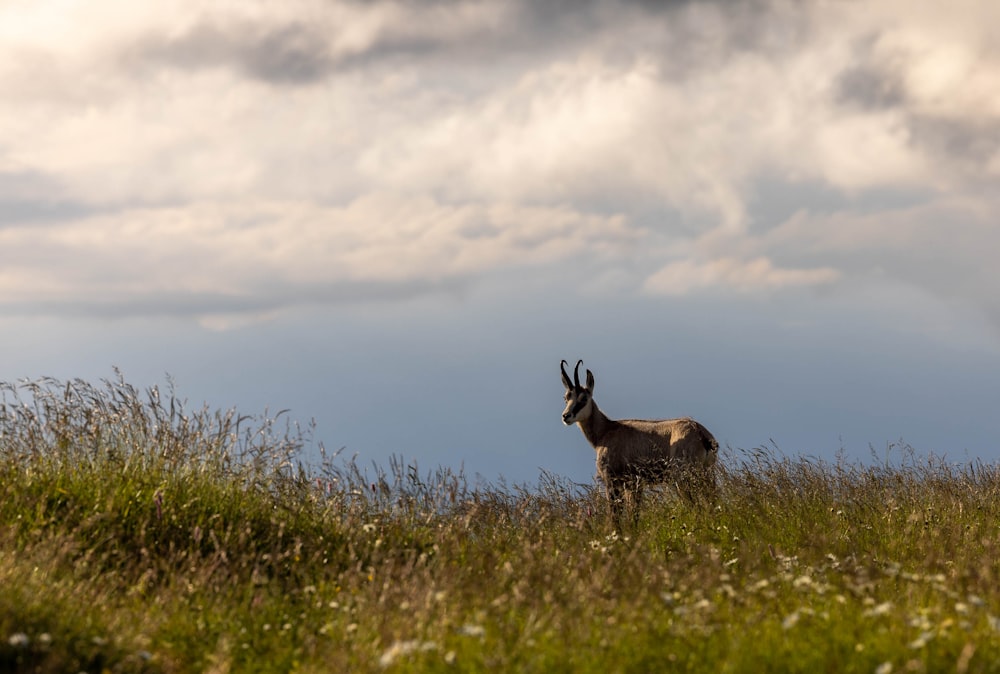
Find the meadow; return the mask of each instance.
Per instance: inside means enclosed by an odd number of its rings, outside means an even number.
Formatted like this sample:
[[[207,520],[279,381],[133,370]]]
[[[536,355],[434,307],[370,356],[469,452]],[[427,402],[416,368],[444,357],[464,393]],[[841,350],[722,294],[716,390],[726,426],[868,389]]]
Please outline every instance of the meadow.
[[[463,474],[394,462],[385,467],[360,467],[333,455],[307,470],[299,461],[312,436],[282,415],[245,417],[234,410],[189,409],[169,388],[137,390],[119,378],[100,382],[40,380],[0,385],[0,672],[746,672],[1000,672],[1000,470],[991,463],[953,463],[898,447],[865,463],[790,458],[770,449],[725,453],[716,503],[689,503],[664,490],[648,499],[637,525],[613,532],[599,488],[543,474],[535,485],[471,484]]]

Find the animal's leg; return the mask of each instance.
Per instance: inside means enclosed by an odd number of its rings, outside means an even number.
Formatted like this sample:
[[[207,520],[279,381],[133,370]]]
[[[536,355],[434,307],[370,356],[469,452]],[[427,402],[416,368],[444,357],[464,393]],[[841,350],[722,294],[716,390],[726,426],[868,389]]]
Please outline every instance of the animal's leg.
[[[708,505],[713,507],[717,504],[718,489],[717,485],[716,472],[713,467],[707,467],[703,473],[704,492]]]
[[[626,491],[623,484],[618,480],[610,480],[606,486],[606,492],[608,503],[610,516],[616,531],[621,531],[621,515],[623,510]]]
[[[697,466],[687,469],[680,484],[682,494],[689,503],[713,506],[716,502],[717,491],[714,467]]]
[[[640,480],[636,479],[629,491],[631,497],[629,505],[633,528],[638,525],[641,506],[643,498],[643,486]]]

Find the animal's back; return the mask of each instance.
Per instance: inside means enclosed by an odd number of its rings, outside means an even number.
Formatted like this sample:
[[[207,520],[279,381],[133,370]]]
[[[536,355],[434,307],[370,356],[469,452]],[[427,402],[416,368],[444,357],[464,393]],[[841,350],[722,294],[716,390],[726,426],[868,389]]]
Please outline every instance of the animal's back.
[[[707,463],[714,463],[719,445],[714,437],[703,425],[689,417],[671,419],[655,420],[623,419],[619,423],[649,435],[652,442],[671,458],[693,461],[703,460]]]

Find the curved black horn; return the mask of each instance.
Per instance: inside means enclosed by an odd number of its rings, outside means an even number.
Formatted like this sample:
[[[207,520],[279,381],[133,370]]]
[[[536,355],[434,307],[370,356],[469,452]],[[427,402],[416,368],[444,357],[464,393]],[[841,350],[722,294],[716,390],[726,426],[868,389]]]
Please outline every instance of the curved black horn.
[[[583,361],[579,359],[574,371],[574,377],[575,387],[579,389],[580,387],[579,375],[578,370]]]
[[[566,371],[565,366],[567,365],[567,361],[563,359],[560,366],[561,370],[564,380],[568,382],[569,381],[569,377]]]

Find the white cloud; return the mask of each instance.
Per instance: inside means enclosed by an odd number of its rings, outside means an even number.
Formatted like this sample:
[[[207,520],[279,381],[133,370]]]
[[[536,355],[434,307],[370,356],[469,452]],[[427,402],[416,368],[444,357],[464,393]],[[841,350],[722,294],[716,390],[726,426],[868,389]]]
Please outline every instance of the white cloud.
[[[858,283],[886,277],[936,297],[977,305],[1000,323],[1000,306],[994,289],[1000,285],[1000,270],[995,263],[995,252],[1000,246],[1000,230],[996,225],[996,215],[1000,210],[1000,202],[994,197],[963,196],[939,198],[890,211],[867,213],[840,212],[829,214],[800,212],[766,235],[758,246],[783,257],[805,263],[830,265]]]
[[[948,8],[889,0],[860,4],[591,2],[577,8],[524,2],[220,3],[197,5],[181,0],[151,6],[96,0],[92,3],[8,2],[0,11],[0,207],[8,206],[0,233],[3,295],[6,306],[97,306],[84,298],[100,296],[123,311],[188,302],[198,316],[218,305],[254,312],[321,296],[388,296],[406,286],[417,292],[529,266],[561,265],[591,254],[591,279],[612,279],[626,293],[643,276],[647,292],[676,294],[718,289],[759,292],[837,282],[876,265],[870,260],[891,250],[885,270],[931,289],[980,297],[976,282],[955,283],[920,263],[931,251],[957,270],[977,249],[943,246],[941,237],[914,234],[942,227],[924,216],[962,202],[979,248],[995,244],[984,224],[995,220],[996,205],[981,196],[1000,171],[1000,54],[991,37],[1000,9],[970,0]],[[836,216],[818,217],[808,202],[793,222],[753,220],[754,187],[764,178],[786,185],[815,184],[842,196]],[[864,197],[882,190],[919,191],[930,204],[919,213]],[[42,203],[70,204],[40,227],[15,213],[43,211]],[[6,187],[27,176],[48,194]]]
[[[239,311],[269,311],[286,304],[353,301],[408,295],[413,288],[448,287],[497,270],[551,264],[580,254],[617,255],[635,239],[619,218],[585,215],[567,208],[506,205],[447,205],[425,198],[405,198],[384,195],[363,197],[343,207],[322,207],[304,202],[267,202],[244,200],[234,203],[204,202],[176,208],[138,209],[87,217],[67,223],[0,228],[0,259],[5,273],[0,279],[0,295],[8,311],[31,311],[31,307],[74,306],[114,313],[137,311],[145,299],[148,313],[177,313],[176,302],[190,301],[190,314],[201,315]]]
[[[768,258],[759,257],[749,260],[741,260],[734,258],[722,258],[704,262],[685,260],[670,263],[651,275],[644,284],[644,290],[649,293],[663,295],[686,295],[704,289],[721,289],[743,293],[767,291],[798,286],[810,286],[828,284],[838,280],[840,276],[838,271],[828,267],[812,269],[800,269],[778,268]]]

